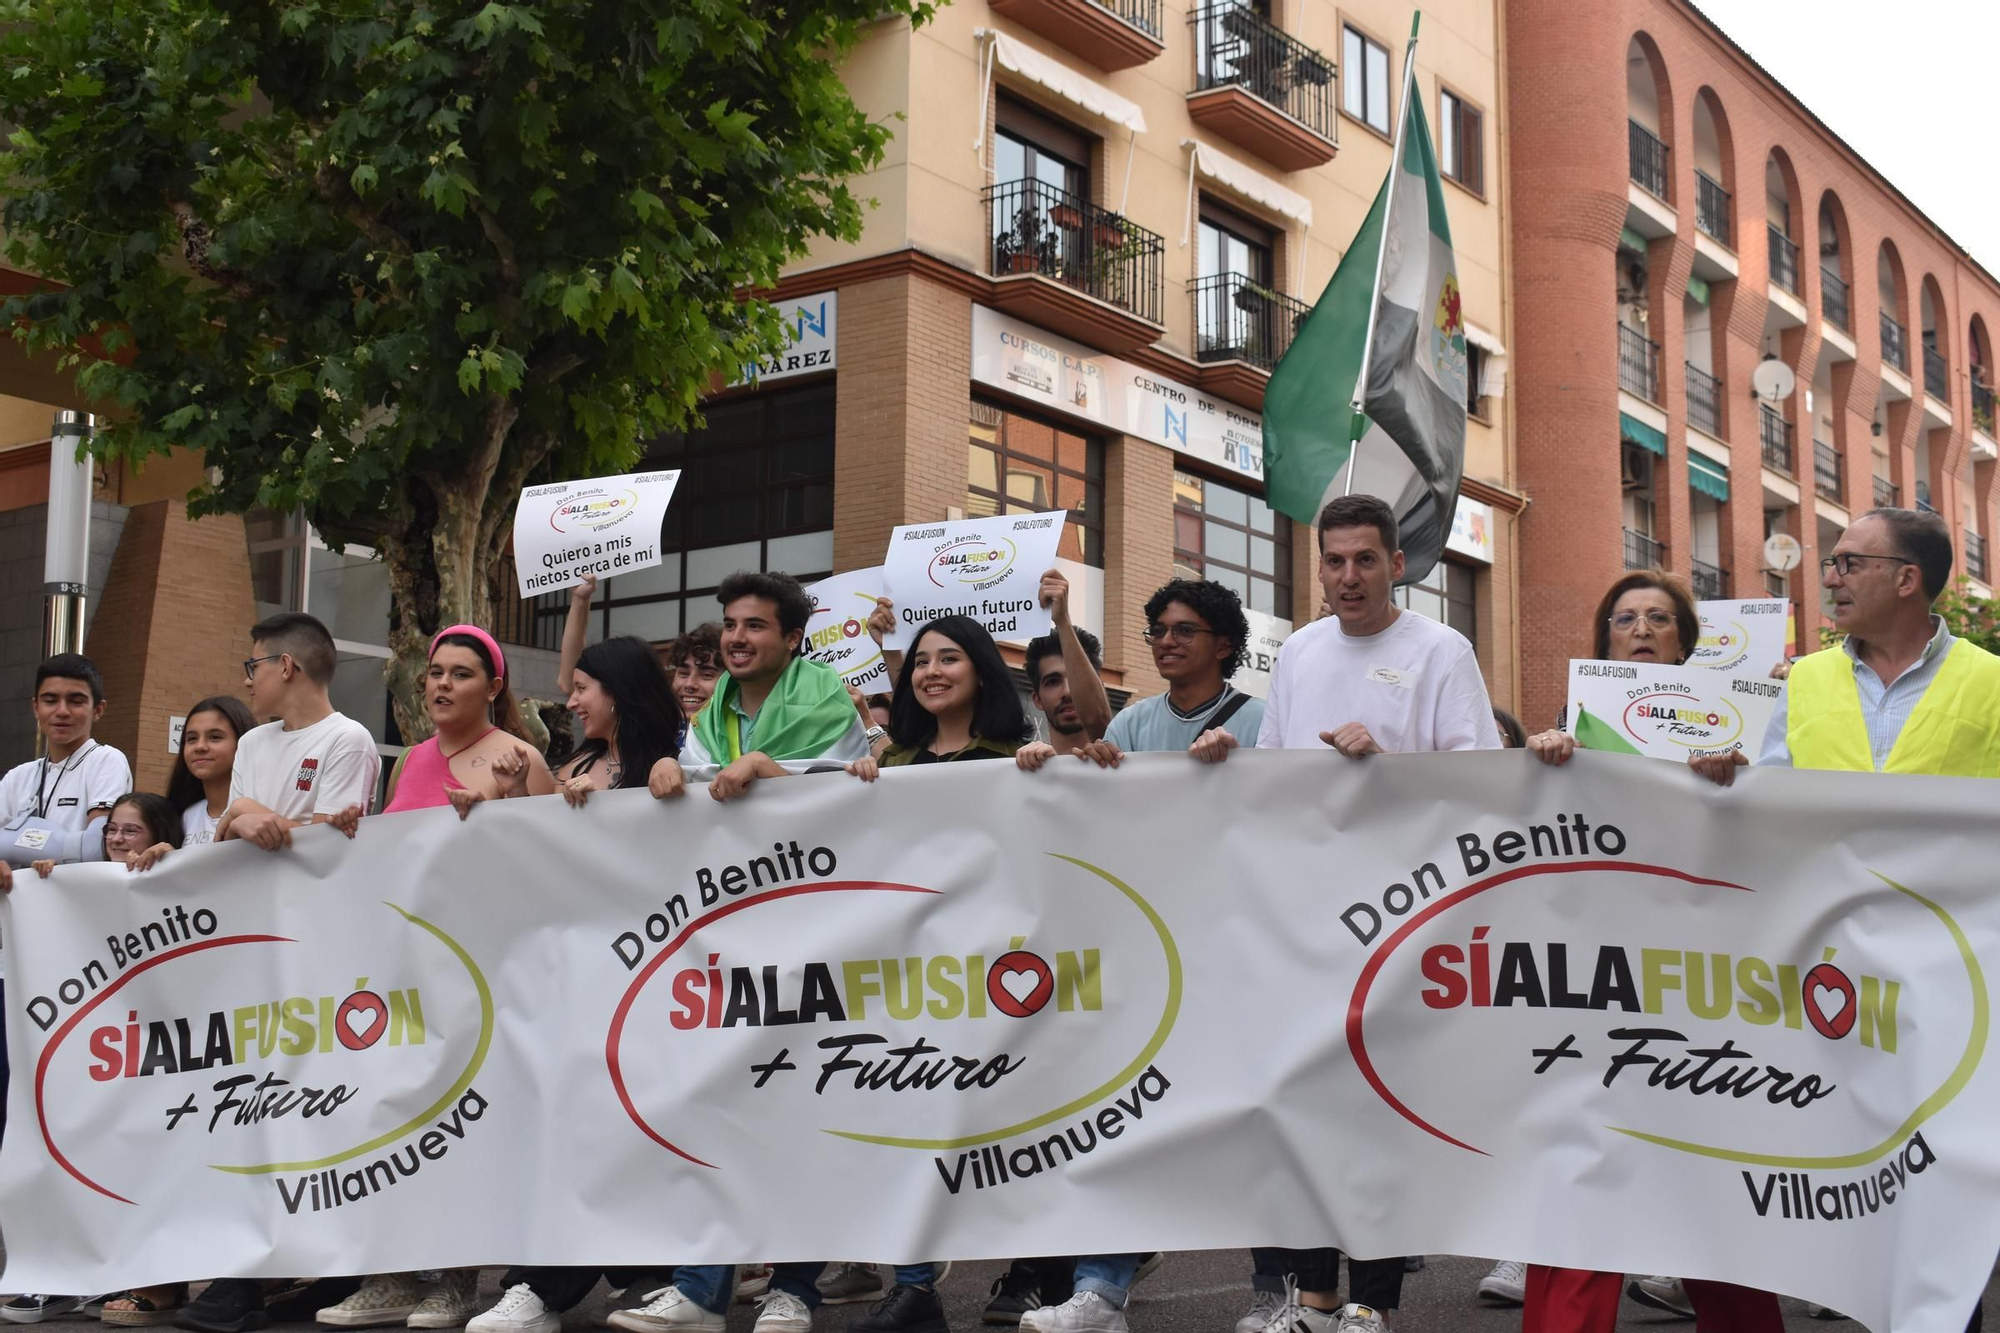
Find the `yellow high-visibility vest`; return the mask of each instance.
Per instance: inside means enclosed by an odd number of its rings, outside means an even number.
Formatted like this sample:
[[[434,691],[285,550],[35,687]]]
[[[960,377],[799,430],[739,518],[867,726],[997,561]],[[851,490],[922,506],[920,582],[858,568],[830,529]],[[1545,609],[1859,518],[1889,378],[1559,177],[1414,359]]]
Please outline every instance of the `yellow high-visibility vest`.
[[[1957,639],[1896,740],[1882,772],[2000,778],[2000,658],[1963,639]],[[1804,657],[1795,662],[1787,682],[1787,742],[1794,768],[1875,772],[1855,676],[1855,663],[1841,647],[1833,647]]]

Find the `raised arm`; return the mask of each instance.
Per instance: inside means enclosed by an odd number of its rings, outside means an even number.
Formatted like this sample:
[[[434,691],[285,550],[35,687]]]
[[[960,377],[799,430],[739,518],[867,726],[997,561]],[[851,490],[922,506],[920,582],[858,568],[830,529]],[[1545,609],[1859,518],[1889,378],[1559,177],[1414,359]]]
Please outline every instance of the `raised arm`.
[[[1108,695],[1073,626],[1068,605],[1069,583],[1059,570],[1051,569],[1042,576],[1039,600],[1050,610],[1055,631],[1060,645],[1072,703],[1087,736],[1094,741],[1104,737],[1113,717]]]
[[[596,586],[596,576],[586,575],[581,583],[571,587],[571,598],[562,636],[557,681],[558,690],[566,698],[574,689],[574,669],[586,644],[590,606]]]

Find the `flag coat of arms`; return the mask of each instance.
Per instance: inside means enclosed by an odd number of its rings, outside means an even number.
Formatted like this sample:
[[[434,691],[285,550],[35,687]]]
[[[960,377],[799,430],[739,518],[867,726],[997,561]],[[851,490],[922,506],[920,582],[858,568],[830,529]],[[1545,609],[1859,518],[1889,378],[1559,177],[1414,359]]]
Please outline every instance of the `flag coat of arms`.
[[[1270,379],[1265,396],[1263,439],[1269,503],[1297,521],[1311,525],[1326,502],[1347,492],[1380,496],[1396,511],[1406,562],[1405,583],[1429,574],[1450,533],[1462,473],[1467,399],[1467,355],[1464,320],[1440,177],[1420,98],[1406,95],[1400,155],[1340,265]],[[1366,385],[1357,393],[1371,313],[1376,326]],[[1350,407],[1357,398],[1364,409],[1357,418]]]

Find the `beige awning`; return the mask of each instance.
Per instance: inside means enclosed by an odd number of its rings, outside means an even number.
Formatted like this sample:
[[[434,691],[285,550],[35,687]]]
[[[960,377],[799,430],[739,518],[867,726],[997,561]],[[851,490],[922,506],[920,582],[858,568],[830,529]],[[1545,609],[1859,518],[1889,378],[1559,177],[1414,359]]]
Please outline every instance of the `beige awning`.
[[[1307,227],[1312,225],[1312,203],[1302,195],[1242,162],[1194,139],[1182,139],[1181,146],[1192,150],[1195,169],[1202,175],[1240,196]]]
[[[1498,338],[1469,320],[1464,322],[1464,333],[1467,341],[1494,356],[1506,356],[1506,350]]]
[[[1073,69],[995,30],[982,28],[975,31],[975,38],[984,37],[991,43],[989,58],[1008,70],[1036,84],[1094,116],[1137,133],[1146,129],[1143,113],[1137,104]]]

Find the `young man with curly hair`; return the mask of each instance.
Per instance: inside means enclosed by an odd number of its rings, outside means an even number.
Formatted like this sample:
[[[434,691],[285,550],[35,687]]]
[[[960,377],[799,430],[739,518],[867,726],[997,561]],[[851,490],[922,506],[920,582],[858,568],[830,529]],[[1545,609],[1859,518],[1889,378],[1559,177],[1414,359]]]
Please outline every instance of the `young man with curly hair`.
[[[1128,752],[1184,750],[1204,759],[1219,758],[1237,744],[1255,746],[1264,708],[1264,702],[1235,689],[1228,681],[1247,660],[1249,629],[1238,594],[1219,583],[1176,578],[1159,589],[1145,605],[1145,634],[1167,692],[1135,702],[1113,718],[1103,740],[1081,750],[1100,764]]]

